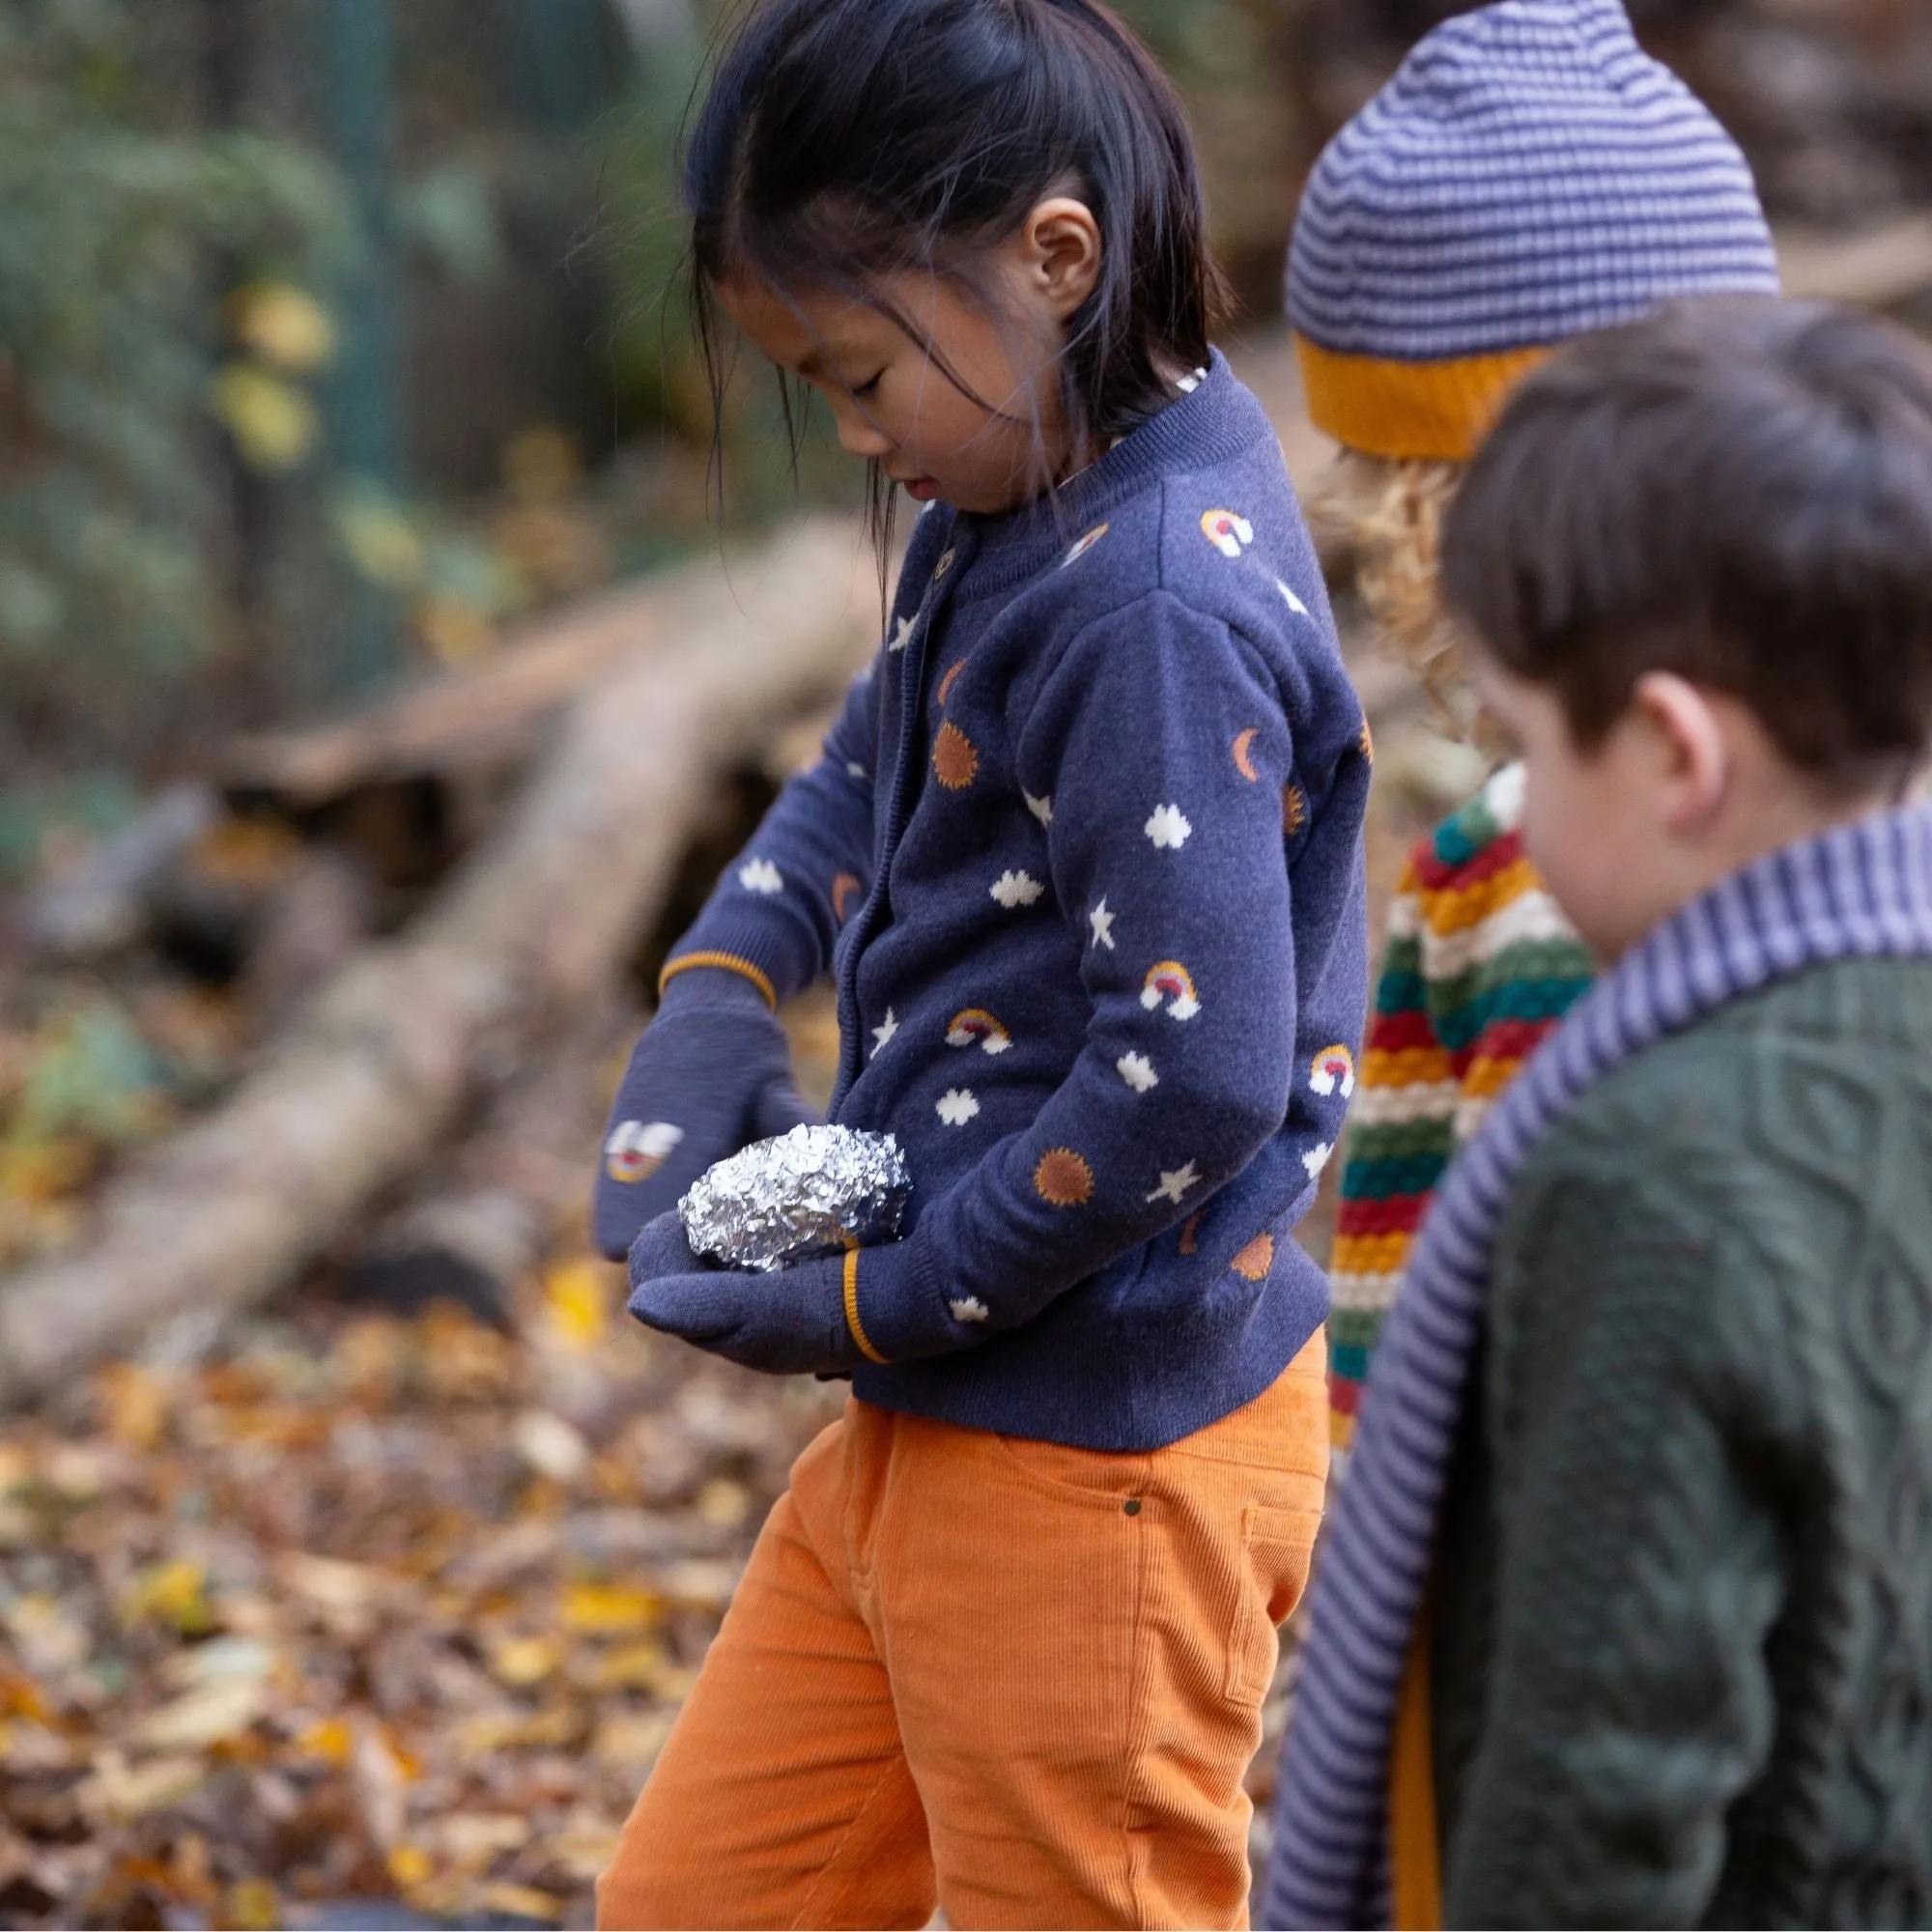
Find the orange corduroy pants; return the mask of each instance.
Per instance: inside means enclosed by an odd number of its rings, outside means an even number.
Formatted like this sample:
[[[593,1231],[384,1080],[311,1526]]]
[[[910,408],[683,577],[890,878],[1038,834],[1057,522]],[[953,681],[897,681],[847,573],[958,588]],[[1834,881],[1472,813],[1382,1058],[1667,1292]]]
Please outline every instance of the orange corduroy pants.
[[[802,1454],[761,1534],[728,1614],[598,1889],[602,1927],[923,1927],[938,1905],[952,1927],[1244,1926],[1250,1806],[1242,1789],[1277,1652],[1275,1630],[1302,1592],[1321,1507],[1327,1457],[1325,1339],[1319,1333],[1271,1388],[1217,1424],[1151,1454],[1103,1454],[978,1432],[884,1411],[857,1401]]]

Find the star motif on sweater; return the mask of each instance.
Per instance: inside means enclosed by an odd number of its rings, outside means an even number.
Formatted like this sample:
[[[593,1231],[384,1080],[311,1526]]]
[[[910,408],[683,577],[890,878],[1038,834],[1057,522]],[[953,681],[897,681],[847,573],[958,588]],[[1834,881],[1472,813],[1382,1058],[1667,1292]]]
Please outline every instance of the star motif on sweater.
[[[1050,827],[1053,821],[1053,802],[1051,797],[1037,798],[1023,791],[1022,796],[1027,809],[1042,826]]]
[[[1108,950],[1116,950],[1112,929],[1117,915],[1110,911],[1103,896],[1089,914],[1093,944],[1103,946]]]
[[[892,1008],[889,1007],[882,1024],[871,1030],[875,1044],[873,1050],[875,1054],[889,1044],[899,1029],[899,1024]]]
[[[1181,849],[1194,829],[1177,805],[1164,804],[1155,808],[1144,828],[1145,834],[1156,849]]]
[[[889,651],[895,653],[903,651],[909,643],[915,625],[915,619],[910,617],[898,619],[895,626],[895,633],[888,645]]]
[[[1198,1183],[1200,1178],[1194,1162],[1190,1160],[1177,1171],[1162,1171],[1159,1185],[1145,1197],[1149,1202],[1165,1199],[1177,1205],[1180,1204],[1185,1194]]]

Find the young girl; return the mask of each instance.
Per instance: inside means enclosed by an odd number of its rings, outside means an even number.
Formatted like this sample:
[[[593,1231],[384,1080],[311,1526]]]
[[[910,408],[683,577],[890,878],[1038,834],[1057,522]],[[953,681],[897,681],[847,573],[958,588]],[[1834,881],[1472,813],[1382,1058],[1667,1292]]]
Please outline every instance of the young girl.
[[[686,176],[698,274],[746,336],[828,403],[845,447],[924,504],[875,667],[857,682],[819,766],[790,785],[666,968],[663,1004],[619,1094],[598,1203],[602,1239],[630,1260],[639,1318],[757,1369],[855,1376],[848,1411],[801,1457],[602,1887],[609,1925],[925,1924],[937,1902],[952,1925],[1236,1925],[1246,1921],[1248,1804],[1241,1790],[1282,1620],[1304,1583],[1326,1475],[1324,1280],[1293,1240],[1352,1089],[1366,970],[1361,841],[1369,746],[1274,434],[1207,338],[1218,293],[1187,134],[1170,89],[1116,18],[1090,0],[767,0],[724,56],[693,137]],[[776,1003],[831,970],[843,1032],[836,1121],[898,1136],[917,1187],[906,1238],[772,1276],[702,1267],[668,1209],[696,1172],[793,1112]]]

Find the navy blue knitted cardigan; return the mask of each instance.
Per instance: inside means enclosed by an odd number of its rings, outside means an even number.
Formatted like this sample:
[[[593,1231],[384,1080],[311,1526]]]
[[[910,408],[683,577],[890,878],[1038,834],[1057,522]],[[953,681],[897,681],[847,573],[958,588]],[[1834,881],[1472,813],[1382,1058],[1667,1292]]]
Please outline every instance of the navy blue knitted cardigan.
[[[880,1306],[897,1274],[858,1266],[857,1308],[874,1358],[854,1378],[868,1403],[986,1430],[1112,1451],[1157,1448],[1215,1421],[1267,1388],[1326,1315],[1325,1279],[1290,1237],[1341,1127],[1365,1011],[1366,961],[1362,834],[1371,752],[1361,708],[1343,669],[1314,553],[1265,414],[1218,356],[1200,383],[1045,504],[993,520],[935,507],[917,526],[879,659],[856,683],[818,766],[790,782],[673,957],[735,965],[780,998],[835,970],[843,1043],[835,1120],[897,1135],[913,1171],[922,1245],[938,1276]]]

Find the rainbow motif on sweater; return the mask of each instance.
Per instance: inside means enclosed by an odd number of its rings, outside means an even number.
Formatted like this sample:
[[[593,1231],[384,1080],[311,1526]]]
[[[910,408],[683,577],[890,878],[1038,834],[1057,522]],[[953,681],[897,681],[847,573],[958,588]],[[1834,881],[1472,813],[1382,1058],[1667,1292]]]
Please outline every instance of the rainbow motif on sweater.
[[[1592,980],[1590,956],[1520,849],[1522,769],[1512,765],[1497,774],[1475,800],[1446,821],[1411,855],[1391,908],[1385,949],[1350,1118],[1330,1275],[1330,1395],[1333,1443],[1347,1449],[1383,1318],[1400,1290],[1409,1249],[1449,1159],[1474,1133],[1491,1105]]]

